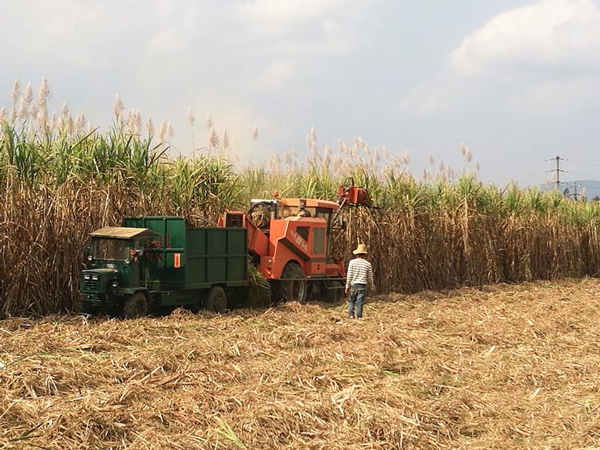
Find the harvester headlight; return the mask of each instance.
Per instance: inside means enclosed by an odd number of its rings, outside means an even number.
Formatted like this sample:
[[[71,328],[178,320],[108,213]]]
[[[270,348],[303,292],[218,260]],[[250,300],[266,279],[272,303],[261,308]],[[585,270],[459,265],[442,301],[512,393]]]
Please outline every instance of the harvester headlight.
[[[88,255],[87,259],[89,260],[87,261],[92,261],[93,260],[93,256],[92,255]]]
[[[92,274],[91,279],[95,281],[98,281],[99,279],[99,278],[98,274]]]
[[[118,288],[118,282],[116,281],[114,281],[111,283],[111,287],[114,289]]]
[[[84,274],[84,280],[90,280],[90,274]]]

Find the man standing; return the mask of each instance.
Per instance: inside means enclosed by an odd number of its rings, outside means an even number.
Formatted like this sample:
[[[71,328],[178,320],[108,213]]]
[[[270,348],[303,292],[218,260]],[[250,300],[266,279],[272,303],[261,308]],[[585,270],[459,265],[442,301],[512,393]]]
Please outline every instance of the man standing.
[[[368,287],[373,285],[373,273],[371,263],[365,259],[368,252],[365,244],[359,244],[356,250],[352,251],[356,258],[350,261],[347,274],[345,292],[347,296],[349,292],[349,305],[348,310],[349,318],[362,318],[363,305],[368,292]]]

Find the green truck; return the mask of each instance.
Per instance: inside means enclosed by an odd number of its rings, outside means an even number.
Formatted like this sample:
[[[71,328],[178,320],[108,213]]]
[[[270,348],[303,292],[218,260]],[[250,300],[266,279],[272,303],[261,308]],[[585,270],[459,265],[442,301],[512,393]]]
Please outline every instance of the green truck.
[[[223,312],[236,294],[243,294],[249,285],[248,277],[247,230],[243,228],[197,228],[188,226],[182,217],[126,217],[121,227],[107,227],[94,231],[86,248],[86,267],[81,276],[82,310],[91,313],[102,311],[128,318],[144,316],[151,310],[181,306],[196,309],[202,308],[216,312]]]

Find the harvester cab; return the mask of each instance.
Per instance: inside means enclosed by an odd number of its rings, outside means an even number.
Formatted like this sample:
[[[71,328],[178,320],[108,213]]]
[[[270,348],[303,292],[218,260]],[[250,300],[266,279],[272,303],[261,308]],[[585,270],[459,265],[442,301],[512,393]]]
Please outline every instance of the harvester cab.
[[[331,253],[332,231],[344,226],[339,213],[344,206],[372,206],[367,190],[351,185],[340,187],[338,202],[315,199],[297,198],[280,198],[275,194],[273,199],[253,199],[247,212],[228,212],[218,225],[226,227],[241,227],[247,229],[248,251],[257,269],[271,282],[276,299],[303,301],[315,296],[324,297],[333,301],[341,296],[345,279],[345,267],[341,257]]]

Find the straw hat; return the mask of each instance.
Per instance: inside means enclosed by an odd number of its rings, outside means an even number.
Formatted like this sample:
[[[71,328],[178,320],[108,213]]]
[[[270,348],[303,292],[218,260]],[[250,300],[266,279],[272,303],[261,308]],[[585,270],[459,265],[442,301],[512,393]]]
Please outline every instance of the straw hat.
[[[368,254],[367,246],[364,244],[358,244],[358,245],[357,249],[353,251],[353,254],[356,255],[364,255]]]

